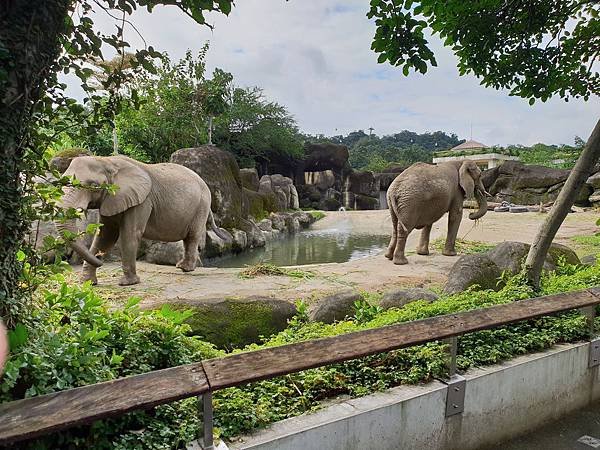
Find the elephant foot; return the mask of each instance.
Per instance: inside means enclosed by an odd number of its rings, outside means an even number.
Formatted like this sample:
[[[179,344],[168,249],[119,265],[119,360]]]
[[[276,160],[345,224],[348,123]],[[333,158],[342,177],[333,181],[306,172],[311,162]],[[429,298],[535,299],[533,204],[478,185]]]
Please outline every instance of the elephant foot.
[[[186,263],[184,260],[180,261],[176,264],[176,267],[180,269],[184,272],[190,272],[195,270],[196,269],[196,265],[191,263]]]
[[[385,256],[388,260],[392,260],[393,258],[393,253],[389,252],[386,252]]]
[[[97,278],[95,274],[90,274],[82,273],[80,277],[80,281],[83,283],[89,281],[90,281],[93,286],[94,284],[94,286],[98,284],[98,282]]]
[[[425,255],[425,256],[430,254],[428,248],[417,248],[416,252],[420,255]]]
[[[120,279],[118,284],[121,286],[127,286],[137,284],[141,281],[140,280],[139,276],[135,275],[131,276],[124,276]]]
[[[452,250],[444,250],[442,253],[443,255],[448,256],[455,256],[457,255],[456,251]]]
[[[396,265],[404,265],[408,264],[408,262],[407,258],[403,256],[398,256],[400,257],[394,257],[393,262]]]

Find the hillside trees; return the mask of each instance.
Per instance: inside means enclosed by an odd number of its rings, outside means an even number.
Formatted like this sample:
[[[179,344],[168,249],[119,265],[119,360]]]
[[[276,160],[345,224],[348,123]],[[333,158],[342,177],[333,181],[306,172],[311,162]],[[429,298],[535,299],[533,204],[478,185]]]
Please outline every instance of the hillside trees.
[[[452,49],[458,60],[458,68],[461,75],[472,74],[479,78],[484,86],[509,90],[509,94],[527,99],[533,105],[537,99],[545,101],[552,97],[588,99],[600,95],[600,77],[597,61],[600,55],[600,2],[589,0],[567,0],[559,2],[551,0],[465,2],[461,0],[423,0],[417,3],[410,0],[371,0],[368,17],[375,20],[376,30],[371,49],[379,54],[378,61],[401,67],[406,76],[413,70],[425,74],[429,67],[437,64],[428,35],[438,34],[444,45]],[[600,157],[600,120],[596,126],[549,215],[535,238],[526,261],[527,276],[532,286],[538,288],[543,263],[551,242],[593,167]]]

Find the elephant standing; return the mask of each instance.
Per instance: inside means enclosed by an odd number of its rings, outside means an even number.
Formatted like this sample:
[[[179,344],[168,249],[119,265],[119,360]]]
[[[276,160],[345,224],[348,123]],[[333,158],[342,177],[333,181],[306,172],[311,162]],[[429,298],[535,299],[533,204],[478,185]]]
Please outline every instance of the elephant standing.
[[[96,269],[103,264],[98,257],[110,251],[119,237],[123,272],[119,285],[129,285],[140,283],[136,271],[136,258],[138,247],[142,238],[167,242],[184,240],[184,257],[176,266],[184,271],[193,271],[196,267],[198,256],[198,247],[204,247],[206,236],[206,223],[209,218],[211,227],[221,238],[227,238],[216,226],[211,210],[211,194],[207,185],[195,172],[181,165],[168,163],[158,164],[145,164],[123,156],[99,157],[85,157],[74,158],[64,175],[73,176],[79,180],[82,187],[66,187],[60,207],[78,209],[99,208],[101,227],[89,250],[79,241],[72,242],[73,249],[84,259],[82,279],[97,284]],[[59,230],[67,230],[73,233],[77,232],[75,220],[56,224]],[[114,195],[99,187],[104,184],[113,184],[119,187]]]
[[[429,241],[432,224],[438,220],[447,212],[449,213],[448,224],[448,231],[443,254],[449,256],[456,256],[455,243],[462,216],[463,200],[475,197],[478,203],[478,210],[470,214],[469,218],[473,220],[481,218],[487,211],[486,191],[481,179],[481,171],[474,161],[454,161],[433,165],[422,163],[414,164],[401,173],[391,184],[387,192],[387,198],[393,226],[393,233],[385,256],[399,265],[408,263],[404,253],[407,236],[414,229],[422,229],[421,237],[416,252],[421,255],[429,255]]]

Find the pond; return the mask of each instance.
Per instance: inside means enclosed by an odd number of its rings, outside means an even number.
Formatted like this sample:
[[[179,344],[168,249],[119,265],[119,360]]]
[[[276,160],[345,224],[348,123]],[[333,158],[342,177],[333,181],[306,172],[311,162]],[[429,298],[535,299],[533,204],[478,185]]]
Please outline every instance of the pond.
[[[390,237],[385,235],[363,234],[353,234],[351,229],[343,227],[333,229],[319,230],[308,230],[280,239],[268,242],[265,247],[248,250],[238,254],[226,256],[205,261],[204,265],[208,267],[223,267],[234,268],[261,263],[268,263],[280,266],[302,265],[324,263],[340,263],[354,260],[377,254],[387,247]]]

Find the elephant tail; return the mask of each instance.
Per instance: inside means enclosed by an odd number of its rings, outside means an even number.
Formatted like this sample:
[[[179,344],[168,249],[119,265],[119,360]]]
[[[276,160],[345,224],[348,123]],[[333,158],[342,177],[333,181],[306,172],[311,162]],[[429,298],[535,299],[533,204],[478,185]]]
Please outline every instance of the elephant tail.
[[[228,241],[230,238],[216,225],[212,211],[212,210],[209,209],[209,213],[208,217],[212,231],[213,231],[223,240]]]

